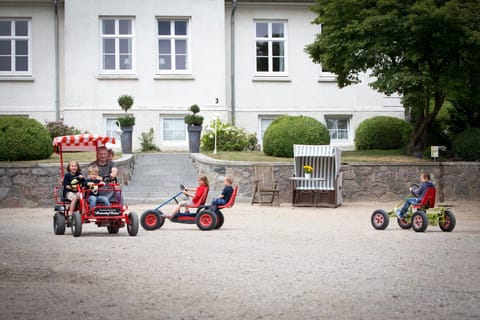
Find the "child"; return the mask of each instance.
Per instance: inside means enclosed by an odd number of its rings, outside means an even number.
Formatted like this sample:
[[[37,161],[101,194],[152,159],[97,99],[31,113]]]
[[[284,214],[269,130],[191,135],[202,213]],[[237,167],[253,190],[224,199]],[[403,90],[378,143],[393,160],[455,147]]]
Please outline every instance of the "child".
[[[401,209],[397,209],[396,214],[398,218],[403,219],[404,215],[407,211],[410,206],[411,205],[420,203],[425,193],[426,189],[431,187],[435,187],[433,183],[430,180],[430,174],[429,174],[425,172],[420,175],[420,185],[418,189],[416,189],[410,188],[410,191],[417,197],[411,197],[407,199],[405,203]]]
[[[82,187],[82,182],[84,181],[84,177],[81,174],[81,169],[78,161],[72,160],[68,164],[66,170],[67,171],[64,176],[63,181],[63,197],[70,200],[70,207],[68,213],[70,215],[72,215],[75,209],[77,202],[81,195],[78,191],[78,186]]]
[[[89,203],[91,209],[94,209],[98,200],[99,200],[106,206],[110,206],[109,199],[104,196],[98,195],[98,187],[106,184],[102,181],[102,177],[99,176],[99,170],[97,166],[91,165],[88,169],[88,177],[86,181],[87,187],[91,190],[90,195],[88,199]]]
[[[221,194],[216,197],[212,202],[211,205],[214,207],[224,205],[229,202],[234,190],[232,186],[233,181],[232,177],[228,176],[227,175],[224,179],[224,188]]]
[[[172,219],[176,214],[180,212],[181,207],[186,207],[185,213],[189,213],[187,207],[199,201],[204,192],[208,189],[209,185],[208,179],[206,175],[200,175],[198,178],[198,188],[185,188],[183,191],[184,195],[188,197],[188,199],[179,202],[175,207],[170,215],[164,215],[165,218]]]
[[[110,149],[107,149],[108,156],[107,160],[109,161],[113,161],[115,153],[113,149],[112,148],[108,148]]]

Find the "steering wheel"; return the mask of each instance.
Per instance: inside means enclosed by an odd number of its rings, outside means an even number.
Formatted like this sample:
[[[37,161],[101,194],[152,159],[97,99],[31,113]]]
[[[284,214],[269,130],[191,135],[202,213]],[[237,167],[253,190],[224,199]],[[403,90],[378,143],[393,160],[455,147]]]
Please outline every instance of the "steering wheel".
[[[184,185],[182,184],[179,185],[180,189],[181,191],[182,189],[182,191],[186,189]]]
[[[110,176],[105,176],[107,177],[103,177],[103,181],[107,184],[113,184],[111,183],[116,184],[117,182],[117,178],[115,178],[117,177],[113,178]]]
[[[414,192],[415,189],[416,191],[419,187],[419,185],[415,183],[410,185],[410,190],[411,194],[415,197],[417,197],[417,196]]]

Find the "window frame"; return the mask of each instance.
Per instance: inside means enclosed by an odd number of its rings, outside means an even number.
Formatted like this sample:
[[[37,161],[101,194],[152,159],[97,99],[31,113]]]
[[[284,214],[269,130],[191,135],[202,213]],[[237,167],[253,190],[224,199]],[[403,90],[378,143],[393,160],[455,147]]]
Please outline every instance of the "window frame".
[[[258,144],[262,146],[263,148],[263,139],[264,133],[268,128],[268,127],[263,130],[262,123],[263,120],[271,120],[271,122],[272,122],[278,118],[280,116],[276,115],[259,115],[258,118],[258,135],[257,133]],[[270,126],[271,123],[268,125]]]
[[[173,144],[186,143],[188,142],[187,127],[187,126],[184,121],[184,116],[186,115],[176,115],[172,114],[174,115],[162,115],[160,119],[161,121],[161,142],[164,144]],[[183,129],[184,139],[182,140],[166,140],[165,137],[165,120],[173,120],[173,119],[182,121],[184,125],[184,131]],[[176,131],[180,131],[178,130],[173,130]]]
[[[352,126],[352,116],[350,115],[325,115],[325,124],[330,136],[331,143],[338,144],[345,144],[350,143],[353,141],[351,124]],[[346,131],[347,137],[348,138],[344,139],[333,138],[332,135],[331,131],[334,130],[337,132],[337,138],[338,136],[338,132],[339,132],[346,129],[338,129],[338,121],[340,120],[346,120],[347,122],[347,126]],[[332,129],[328,127],[328,121],[335,121],[336,123],[336,128],[332,128]]]
[[[156,26],[156,34],[155,38],[156,42],[156,73],[160,75],[188,75],[192,74],[192,69],[191,26],[192,25],[191,18],[187,16],[183,17],[169,17],[158,16],[155,18]],[[171,50],[170,54],[171,64],[171,69],[160,69],[160,50],[159,41],[161,40],[170,40]],[[175,42],[177,40],[186,40],[186,69],[177,69],[175,59],[176,55]],[[170,35],[159,35],[158,25],[159,21],[170,21],[170,28],[171,32]],[[186,30],[187,35],[175,35],[175,21],[186,21],[187,25]]]
[[[99,16],[99,58],[100,74],[108,74],[106,75],[115,74],[125,74],[130,75],[136,73],[136,66],[135,59],[136,55],[135,26],[135,16]],[[106,39],[115,39],[115,69],[104,69],[104,51],[103,40]],[[120,39],[131,39],[131,69],[120,69]],[[114,20],[115,24],[115,34],[112,35],[110,34],[103,35],[103,20]],[[125,35],[119,33],[119,20],[131,20],[131,34]]]
[[[254,19],[253,21],[254,31],[254,75],[256,77],[288,77],[288,19]],[[257,64],[257,41],[264,41],[268,42],[268,71],[258,71]],[[283,57],[284,61],[284,71],[273,71],[273,56],[272,43],[281,41],[284,45],[283,47],[284,53]],[[272,23],[282,23],[283,25],[284,36],[281,38],[276,38],[272,37]],[[258,23],[268,23],[268,37],[257,37],[256,31]]]
[[[4,36],[0,35],[0,40],[10,40],[11,43],[10,62],[11,71],[0,71],[0,77],[3,76],[11,77],[12,76],[32,76],[32,29],[31,31],[32,19],[30,18],[5,18],[1,17],[0,21],[9,21],[11,25],[11,34],[8,36]],[[16,71],[16,40],[27,40],[27,71]],[[27,22],[27,36],[15,36],[15,22],[22,21]]]

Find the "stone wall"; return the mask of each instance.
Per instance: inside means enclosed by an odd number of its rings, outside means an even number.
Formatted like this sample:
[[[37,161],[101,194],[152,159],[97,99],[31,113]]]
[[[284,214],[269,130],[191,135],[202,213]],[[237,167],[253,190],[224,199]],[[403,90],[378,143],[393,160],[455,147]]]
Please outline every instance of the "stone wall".
[[[25,164],[13,163],[3,164],[0,167],[0,207],[44,207],[53,206],[53,188],[60,184],[60,171],[59,164],[45,163]],[[133,167],[134,163],[132,155],[127,155],[115,162],[120,171],[119,178],[120,183],[128,183],[133,171]],[[89,163],[81,163],[81,168],[86,168]]]
[[[419,183],[419,174],[424,171],[428,171],[437,187],[437,201],[468,200],[480,200],[480,162],[429,162],[422,164],[354,163],[342,165],[343,184],[342,189],[343,201],[395,201],[403,198],[408,192],[408,187],[413,183]],[[207,175],[212,184],[215,193],[222,189],[222,183],[224,175],[232,175],[235,184],[239,184],[239,195],[241,199],[246,200],[251,198],[253,190],[254,163],[215,160],[200,154],[195,154],[191,156],[199,172]],[[290,178],[293,173],[293,162],[284,163],[270,163],[274,169],[274,174],[279,184],[280,193],[282,202],[292,202],[292,186]]]

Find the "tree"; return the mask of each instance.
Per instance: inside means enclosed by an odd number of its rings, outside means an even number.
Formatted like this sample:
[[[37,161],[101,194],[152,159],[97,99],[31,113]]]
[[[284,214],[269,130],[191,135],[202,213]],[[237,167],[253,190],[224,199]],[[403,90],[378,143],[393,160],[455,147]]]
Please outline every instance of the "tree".
[[[398,93],[402,95],[405,108],[410,113],[413,129],[409,147],[410,151],[423,150],[429,129],[445,101],[467,95],[472,73],[479,72],[480,50],[480,2],[476,0],[465,1],[457,0],[401,0],[317,0],[312,9],[318,16],[313,22],[322,25],[322,33],[317,35],[314,42],[306,47],[306,51],[313,60],[336,74],[339,88],[360,82],[358,74],[368,72],[373,79],[369,86],[385,94]]]

